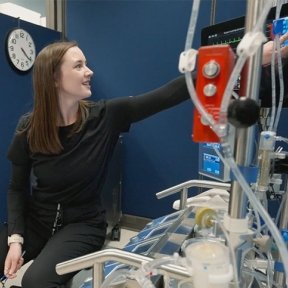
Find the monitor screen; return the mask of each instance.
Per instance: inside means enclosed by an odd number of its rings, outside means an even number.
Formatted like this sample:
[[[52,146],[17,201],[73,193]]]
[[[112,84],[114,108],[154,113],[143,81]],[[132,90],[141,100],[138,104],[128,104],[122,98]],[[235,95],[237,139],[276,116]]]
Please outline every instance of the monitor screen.
[[[219,175],[220,173],[220,160],[219,156],[207,153],[204,153],[203,156],[203,169],[208,173],[212,173],[216,175]]]
[[[226,166],[224,164],[219,156],[215,150],[215,147],[221,154],[221,145],[218,143],[199,143],[199,174],[222,182],[226,182],[230,181],[230,169]]]
[[[228,44],[235,50],[237,46],[243,37],[245,32],[245,16],[240,17],[236,18],[230,20],[218,23],[217,24],[205,27],[201,31],[201,46],[213,45],[222,44]],[[262,68],[260,87],[259,95],[260,103],[261,107],[271,107],[272,92],[271,83],[271,66],[267,66]],[[271,10],[267,18],[265,30],[265,33],[268,40],[272,40],[273,36],[272,31],[272,24],[275,17],[276,8],[274,6]],[[284,81],[284,100],[283,107],[288,107],[288,81]],[[288,78],[288,59],[283,59],[283,68],[284,80]],[[288,4],[283,4],[280,15],[280,17],[284,17],[288,16]],[[279,98],[279,86],[278,79],[276,76],[276,94]],[[235,91],[239,91],[240,87],[240,82],[239,80],[235,87]]]

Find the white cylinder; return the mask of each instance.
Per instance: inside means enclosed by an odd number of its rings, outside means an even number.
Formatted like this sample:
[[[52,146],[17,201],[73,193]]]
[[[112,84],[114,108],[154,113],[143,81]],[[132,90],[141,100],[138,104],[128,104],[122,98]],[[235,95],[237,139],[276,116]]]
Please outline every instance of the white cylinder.
[[[193,283],[195,288],[228,288],[233,276],[232,268],[230,264],[229,255],[229,249],[223,244],[217,241],[209,240],[202,239],[187,246],[185,250],[185,254],[188,262],[193,268],[194,273],[193,276]]]

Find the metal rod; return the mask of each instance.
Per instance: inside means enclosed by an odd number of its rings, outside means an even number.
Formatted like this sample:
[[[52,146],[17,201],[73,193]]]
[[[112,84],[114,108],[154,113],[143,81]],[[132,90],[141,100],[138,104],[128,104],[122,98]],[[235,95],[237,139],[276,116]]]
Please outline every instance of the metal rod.
[[[283,196],[284,197],[285,197],[283,205],[281,212],[280,222],[279,225],[279,229],[288,229],[288,195],[287,197],[288,191],[288,178],[286,174],[285,176],[285,192]],[[276,283],[280,285],[280,287],[285,287],[285,277],[284,273],[276,271],[274,273],[274,279]],[[280,255],[277,257],[279,262],[282,262]]]
[[[184,188],[183,189],[180,195],[180,209],[184,209],[182,208],[186,207],[188,194],[188,188],[186,187]]]
[[[216,10],[217,0],[211,0],[211,6],[210,21],[210,25],[214,25],[215,23],[216,14]]]
[[[61,36],[62,40],[65,40],[67,37],[67,11],[67,1],[65,0],[60,0],[60,4],[59,5],[61,8],[59,17],[61,22],[61,29],[60,31],[62,32]]]
[[[117,249],[106,249],[101,251],[100,251],[86,255],[70,260],[60,263],[56,265],[56,272],[60,275],[85,269],[93,267],[93,275],[94,279],[93,286],[95,288],[99,288],[104,279],[103,270],[103,264],[108,261],[114,261],[136,267],[141,267],[143,263],[145,263],[155,260],[149,257]],[[174,265],[163,265],[157,268],[158,274],[163,274],[168,273],[170,277],[177,280],[181,280],[186,279],[191,276],[185,268],[180,266]]]
[[[241,87],[240,96],[245,96],[254,100],[258,100],[261,70],[262,49],[258,49],[254,56],[250,57],[249,61],[246,63],[243,78],[241,74],[241,81],[240,85]],[[248,167],[252,164],[252,156],[254,136],[254,127],[247,129],[238,129],[235,143],[234,151],[236,163],[241,166]],[[229,214],[231,218],[245,218],[246,214],[245,208],[246,206],[247,200],[241,187],[236,181],[233,181],[231,188],[229,206]],[[255,25],[264,5],[264,0],[248,0],[247,4],[246,21],[245,25],[246,33],[252,30]]]
[[[231,186],[229,183],[223,183],[214,181],[202,180],[197,179],[195,180],[190,180],[164,190],[157,193],[156,194],[157,199],[165,198],[166,197],[172,195],[176,193],[180,193],[180,205],[179,210],[184,209],[186,206],[188,194],[188,189],[193,187],[204,188],[216,188],[220,189],[229,190]]]
[[[240,97],[244,96],[252,99],[256,101],[258,100],[260,77],[261,69],[262,49],[259,48],[257,52],[248,60],[241,74],[240,91],[239,95]],[[236,136],[234,150],[234,157],[237,165],[244,167],[249,167],[252,163],[252,156],[254,136],[254,127],[247,129],[236,129]],[[234,180],[231,184],[231,188],[230,195],[228,213],[231,218],[238,219],[244,219],[246,216],[247,197],[239,183]],[[264,6],[264,0],[247,0],[245,24],[245,33],[252,31],[259,17]],[[240,263],[242,254],[239,248],[235,246],[236,263]],[[240,265],[237,265],[237,272],[239,276],[240,286],[242,281],[241,276]],[[263,31],[264,27],[262,27]]]
[[[45,0],[46,6],[46,23],[47,27],[55,30],[61,32],[61,39],[64,40],[66,39],[67,35],[66,36],[67,31],[66,22],[67,17],[66,8],[67,5],[66,0]]]
[[[105,279],[104,271],[103,267],[103,263],[95,263],[93,266],[93,283],[92,288],[96,288],[101,286],[101,285]]]

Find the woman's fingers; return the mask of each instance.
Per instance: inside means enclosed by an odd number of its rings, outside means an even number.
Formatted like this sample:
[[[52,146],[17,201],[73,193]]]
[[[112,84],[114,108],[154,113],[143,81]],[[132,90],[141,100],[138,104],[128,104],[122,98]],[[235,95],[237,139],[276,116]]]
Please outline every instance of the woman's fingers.
[[[279,39],[281,44],[287,40],[288,40],[288,33],[283,34],[285,35],[280,36],[280,38]]]

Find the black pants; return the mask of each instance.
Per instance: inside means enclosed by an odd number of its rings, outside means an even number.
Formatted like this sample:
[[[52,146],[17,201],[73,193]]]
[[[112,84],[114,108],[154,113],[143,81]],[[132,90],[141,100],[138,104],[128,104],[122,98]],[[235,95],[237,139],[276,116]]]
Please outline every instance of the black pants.
[[[89,223],[75,223],[66,225],[49,239],[48,241],[42,238],[41,233],[38,233],[32,229],[27,229],[24,236],[24,243],[23,248],[26,252],[24,256],[25,263],[33,259],[34,259],[33,263],[29,266],[24,275],[22,281],[22,287],[25,288],[62,288],[66,287],[65,284],[78,272],[61,275],[57,275],[55,268],[56,264],[68,260],[100,250],[104,243],[106,235],[106,225],[100,226]],[[4,264],[8,249],[7,244],[7,226],[4,225],[3,229],[0,232],[0,275],[2,275],[4,270]]]

